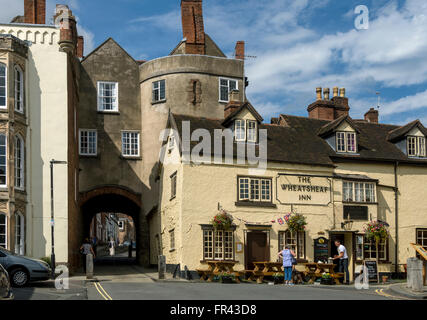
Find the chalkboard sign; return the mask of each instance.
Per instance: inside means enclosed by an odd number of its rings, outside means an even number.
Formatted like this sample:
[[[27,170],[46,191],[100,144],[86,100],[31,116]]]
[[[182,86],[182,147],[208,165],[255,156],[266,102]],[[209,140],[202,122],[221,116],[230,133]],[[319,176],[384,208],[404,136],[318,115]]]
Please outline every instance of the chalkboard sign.
[[[361,220],[367,220],[369,219],[368,212],[368,207],[366,206],[344,206],[344,219]]]
[[[375,261],[365,261],[364,263],[368,270],[368,277],[370,282],[374,282],[373,281],[377,282],[378,280],[378,269],[377,262]]]
[[[314,262],[318,262],[321,261],[325,263],[328,263],[329,253],[329,240],[323,237],[319,238],[314,240]]]

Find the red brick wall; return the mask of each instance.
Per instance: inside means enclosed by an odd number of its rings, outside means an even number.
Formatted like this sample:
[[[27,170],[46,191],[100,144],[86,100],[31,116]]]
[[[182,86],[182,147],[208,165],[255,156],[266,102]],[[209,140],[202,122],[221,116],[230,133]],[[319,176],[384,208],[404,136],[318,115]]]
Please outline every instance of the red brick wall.
[[[244,60],[245,58],[245,42],[243,41],[239,41],[236,43],[235,52],[235,58],[240,60]]]
[[[84,57],[84,40],[83,36],[79,36],[77,42],[77,57],[82,58]]]
[[[183,33],[183,37],[186,38],[186,54],[205,54],[206,51],[205,46],[205,39],[204,26],[202,4],[202,0],[182,0],[181,3],[182,23]]]
[[[46,0],[25,0],[24,3],[24,23],[33,24],[45,24],[46,22]]]

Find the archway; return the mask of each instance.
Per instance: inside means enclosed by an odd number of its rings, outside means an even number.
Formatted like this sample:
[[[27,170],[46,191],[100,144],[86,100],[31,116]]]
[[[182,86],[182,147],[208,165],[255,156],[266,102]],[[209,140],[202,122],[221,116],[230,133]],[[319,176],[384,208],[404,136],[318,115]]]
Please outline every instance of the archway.
[[[100,214],[109,219],[108,223],[113,224],[117,223],[116,227],[119,229],[119,223],[121,219],[126,220],[133,223],[134,229],[134,237],[135,243],[131,242],[130,245],[134,247],[134,252],[131,259],[124,259],[125,254],[121,254],[122,258],[109,260],[111,261],[99,259],[98,262],[109,263],[109,262],[118,263],[137,263],[143,266],[148,266],[149,248],[149,239],[147,222],[142,210],[141,195],[134,192],[126,188],[118,186],[105,186],[98,187],[89,191],[82,193],[80,197],[80,209],[83,219],[83,236],[82,243],[85,238],[90,238],[94,220]],[[125,250],[121,247],[120,253]],[[120,243],[116,243],[117,249]]]

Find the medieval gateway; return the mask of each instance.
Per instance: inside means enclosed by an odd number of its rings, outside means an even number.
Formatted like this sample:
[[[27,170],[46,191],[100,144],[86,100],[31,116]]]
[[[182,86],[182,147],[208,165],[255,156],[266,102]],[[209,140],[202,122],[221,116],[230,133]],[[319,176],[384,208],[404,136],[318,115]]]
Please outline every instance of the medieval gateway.
[[[351,277],[358,273],[364,260],[377,259],[375,244],[365,237],[364,227],[369,221],[379,220],[389,227],[389,237],[380,243],[378,251],[380,273],[403,273],[406,259],[414,254],[410,242],[427,246],[427,196],[423,186],[427,185],[426,129],[419,120],[400,126],[380,123],[377,109],[368,110],[364,119],[352,119],[345,88],[334,88],[332,98],[329,89],[316,88],[317,98],[307,107],[308,117],[280,114],[267,124],[246,96],[248,82],[244,74],[245,42],[237,41],[234,57],[227,57],[204,30],[202,0],[181,0],[183,38],[168,56],[148,61],[136,61],[111,37],[84,57],[84,38],[79,36],[76,20],[67,6],[57,5],[54,25],[46,25],[45,0],[25,0],[25,12],[8,23],[0,23],[0,245],[14,252],[37,258],[51,256],[51,225],[55,226],[56,261],[75,270],[82,265],[78,247],[89,234],[92,220],[99,213],[115,213],[131,217],[136,229],[137,262],[144,266],[157,265],[159,255],[165,256],[169,272],[188,271],[195,277],[207,260],[227,260],[235,262],[237,271],[252,269],[254,261],[276,261],[278,250],[288,243],[295,251],[299,262],[317,262],[324,254],[330,257],[335,254],[334,240],[340,240],[348,249]],[[189,124],[191,133],[202,128],[214,136],[214,131],[230,129],[233,133],[233,156],[240,145],[250,146],[259,152],[260,130],[266,133],[266,169],[258,173],[249,162],[182,161],[187,156],[182,146],[183,127]],[[285,221],[295,214],[303,215],[308,223],[303,232],[290,232]],[[214,228],[212,221],[218,213],[225,213],[234,220],[226,230]],[[51,221],[50,166],[52,160],[67,162],[52,163],[54,175],[55,217]],[[328,252],[318,250],[319,238]],[[191,141],[191,149],[198,143]]]

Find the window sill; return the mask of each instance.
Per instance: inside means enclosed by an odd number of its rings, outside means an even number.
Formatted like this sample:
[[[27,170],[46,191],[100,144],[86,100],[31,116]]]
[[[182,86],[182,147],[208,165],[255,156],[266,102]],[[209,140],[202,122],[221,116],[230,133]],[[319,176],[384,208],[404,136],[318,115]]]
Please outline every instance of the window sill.
[[[269,202],[251,202],[239,201],[234,204],[238,207],[255,207],[272,208],[277,208],[277,205],[273,203]]]
[[[25,195],[27,194],[25,190],[26,189],[20,188],[15,188],[15,192]]]
[[[381,265],[392,264],[392,262],[388,261],[379,261],[378,263]],[[362,260],[357,260],[356,259],[355,264],[359,264],[363,265],[364,261]]]
[[[134,161],[138,161],[142,160],[142,157],[138,156],[125,156],[121,155],[120,158],[120,159],[125,160]]]
[[[378,202],[360,202],[346,201],[342,201],[342,203],[347,205],[348,204],[363,205],[378,205]]]
[[[114,115],[120,115],[120,112],[118,111],[106,111],[98,110],[97,113],[99,114]]]
[[[165,98],[164,100],[154,101],[151,102],[152,105],[162,104],[167,102],[167,101]]]
[[[87,158],[98,159],[101,157],[97,154],[98,155],[87,155],[79,154],[79,157],[82,158]]]

